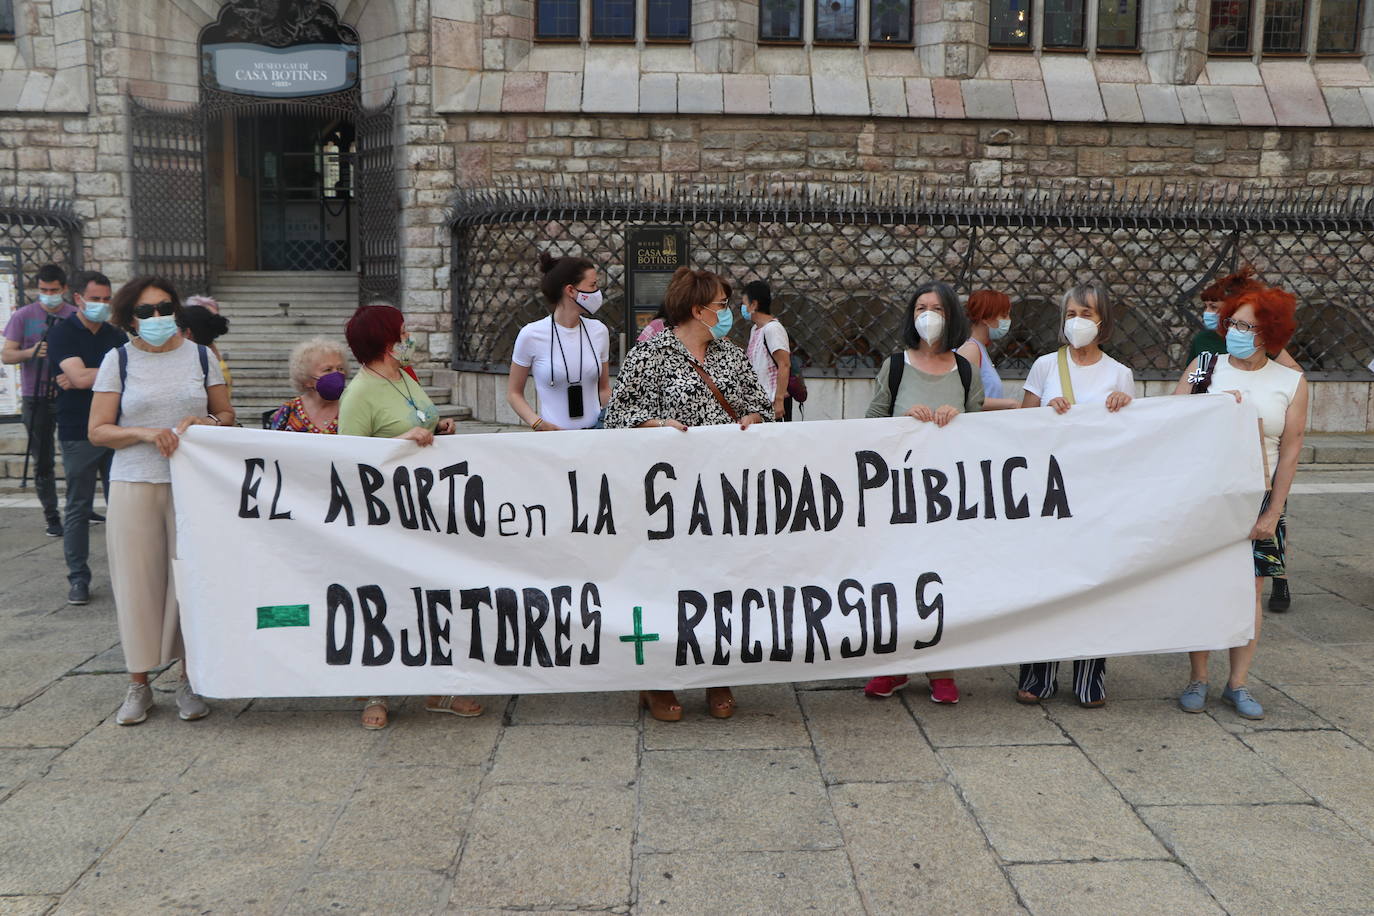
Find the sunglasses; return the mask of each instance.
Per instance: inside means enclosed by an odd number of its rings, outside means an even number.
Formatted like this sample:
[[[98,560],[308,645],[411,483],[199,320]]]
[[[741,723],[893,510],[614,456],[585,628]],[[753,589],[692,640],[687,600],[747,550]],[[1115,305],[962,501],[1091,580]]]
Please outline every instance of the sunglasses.
[[[139,319],[148,319],[155,315],[162,316],[170,316],[175,314],[175,304],[169,300],[156,303],[137,304],[134,308],[134,316]]]

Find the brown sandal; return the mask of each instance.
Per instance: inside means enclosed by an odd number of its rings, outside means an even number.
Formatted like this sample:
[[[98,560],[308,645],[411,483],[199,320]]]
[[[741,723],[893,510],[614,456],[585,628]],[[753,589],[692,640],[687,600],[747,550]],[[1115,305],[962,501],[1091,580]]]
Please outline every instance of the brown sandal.
[[[448,714],[460,717],[479,717],[484,710],[481,704],[469,698],[451,695],[431,697],[425,706],[426,711],[441,714]]]
[[[1017,703],[1025,705],[1040,705],[1044,698],[1038,696],[1027,691],[1018,690],[1015,698]]]
[[[388,708],[387,699],[383,697],[374,697],[367,700],[363,710],[360,723],[363,728],[369,730],[380,730],[386,728],[388,724]],[[369,722],[369,710],[380,709],[381,713],[380,718],[373,716]]]
[[[707,712],[714,718],[723,719],[730,718],[734,713],[736,704],[730,687],[716,687],[707,689]]]
[[[682,716],[682,706],[678,703],[674,691],[641,691],[639,695],[640,705],[649,710],[651,716],[658,721],[673,722],[679,721]]]

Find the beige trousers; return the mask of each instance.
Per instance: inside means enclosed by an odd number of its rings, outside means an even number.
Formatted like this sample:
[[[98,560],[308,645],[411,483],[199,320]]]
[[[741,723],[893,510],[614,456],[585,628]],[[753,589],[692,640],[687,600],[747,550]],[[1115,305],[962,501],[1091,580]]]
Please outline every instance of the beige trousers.
[[[107,554],[119,628],[128,671],[141,674],[184,655],[172,564],[176,543],[175,515],[170,483],[111,482],[106,530]]]

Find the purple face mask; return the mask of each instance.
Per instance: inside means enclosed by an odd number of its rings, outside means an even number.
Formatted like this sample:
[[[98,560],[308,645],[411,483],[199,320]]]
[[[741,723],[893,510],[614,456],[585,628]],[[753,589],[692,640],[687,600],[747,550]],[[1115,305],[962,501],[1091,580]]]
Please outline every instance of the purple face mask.
[[[315,389],[322,398],[329,401],[339,400],[345,388],[346,380],[344,373],[337,371],[320,376],[316,381]]]

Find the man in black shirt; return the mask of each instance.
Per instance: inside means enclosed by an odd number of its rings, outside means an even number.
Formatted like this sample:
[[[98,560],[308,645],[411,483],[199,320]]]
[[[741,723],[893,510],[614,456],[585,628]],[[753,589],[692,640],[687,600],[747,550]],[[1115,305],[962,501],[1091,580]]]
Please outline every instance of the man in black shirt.
[[[92,445],[87,438],[92,389],[102,360],[109,351],[127,342],[126,334],[107,323],[112,293],[110,280],[100,272],[86,271],[78,274],[71,288],[77,312],[54,326],[48,336],[49,357],[59,391],[56,403],[57,430],[67,487],[63,534],[69,585],[68,604],[83,605],[89,602],[91,574],[88,564],[89,533],[98,471],[108,475],[112,450]]]

